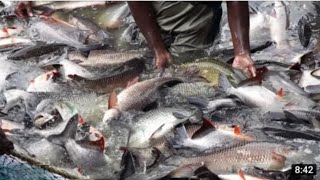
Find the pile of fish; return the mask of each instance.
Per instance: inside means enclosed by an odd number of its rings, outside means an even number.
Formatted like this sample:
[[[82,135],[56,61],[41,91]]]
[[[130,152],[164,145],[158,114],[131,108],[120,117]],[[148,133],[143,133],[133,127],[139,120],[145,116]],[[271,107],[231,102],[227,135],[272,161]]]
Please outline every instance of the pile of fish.
[[[268,31],[274,44],[267,48],[252,54],[257,68],[257,77],[247,78],[242,71],[235,69],[229,64],[214,57],[200,57],[188,63],[176,63],[162,72],[153,69],[153,59],[149,57],[150,52],[142,46],[136,49],[136,43],[124,50],[118,47],[118,34],[112,31],[116,26],[126,26],[132,30],[132,20],[127,4],[121,3],[107,5],[103,2],[33,2],[36,10],[55,12],[50,16],[31,17],[26,24],[16,19],[12,20],[8,19],[1,25],[3,30],[0,34],[0,70],[0,111],[1,127],[15,146],[15,150],[51,166],[63,168],[82,179],[158,179],[181,178],[234,180],[239,179],[292,179],[307,178],[303,176],[291,176],[291,164],[317,164],[320,168],[320,108],[319,104],[320,90],[319,43],[304,50],[297,37],[288,41],[288,30],[286,26],[269,27]],[[80,11],[88,6],[107,8],[114,7],[121,12],[111,17],[107,28],[83,17],[72,16],[70,11],[76,9]],[[287,18],[286,3],[276,1],[272,9],[273,17],[263,16],[274,23]],[[261,16],[260,9],[251,4],[252,9]],[[69,18],[61,18],[56,14],[60,11]],[[286,52],[295,53],[294,57],[285,56]],[[272,55],[283,51],[281,58]]]

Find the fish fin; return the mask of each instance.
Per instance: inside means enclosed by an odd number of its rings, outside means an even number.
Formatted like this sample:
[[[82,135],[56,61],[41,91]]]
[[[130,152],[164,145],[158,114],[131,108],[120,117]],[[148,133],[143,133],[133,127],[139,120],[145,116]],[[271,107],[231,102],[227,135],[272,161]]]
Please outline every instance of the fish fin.
[[[79,63],[85,62],[79,59],[72,59],[74,60],[69,60],[76,64],[81,64]]]
[[[117,95],[115,91],[112,91],[109,97],[108,102],[108,109],[109,109],[113,108],[117,106],[117,100],[118,102],[117,97]]]
[[[180,126],[176,127],[175,131],[175,135],[174,140],[172,144],[173,144],[173,148],[178,148],[182,146],[183,146],[185,140],[189,138],[187,131],[184,125],[178,125]]]
[[[238,175],[239,173],[239,175],[242,180],[246,180],[244,173],[242,170],[239,170]]]
[[[65,127],[61,134],[56,135],[52,135],[47,138],[48,140],[49,141],[55,144],[62,145],[66,142],[66,140],[70,138],[74,139],[77,131],[78,122],[79,118],[78,113],[71,118]]]
[[[240,135],[241,133],[240,127],[236,125],[235,125],[233,129],[234,129],[234,134],[236,135]]]
[[[15,72],[8,74],[5,78],[6,82],[7,81],[13,78],[13,76],[19,73],[20,72]]]
[[[185,115],[178,112],[173,112],[172,115],[178,119],[185,119],[189,117],[187,116],[185,116]]]
[[[126,148],[122,149],[124,152],[122,156],[120,165],[122,168],[122,170],[120,174],[120,180],[125,179],[128,177],[129,177],[135,173],[136,171],[136,159],[131,151],[130,151]]]
[[[95,142],[98,146],[101,152],[103,152],[105,148],[105,140],[103,136],[101,136],[101,138]]]
[[[153,133],[150,137],[149,139],[156,139],[161,136],[161,132],[163,127],[164,127],[165,123],[163,124],[154,132]]]
[[[141,77],[137,76],[131,80],[127,82],[127,87],[126,85],[127,88],[139,82],[139,78]]]
[[[79,124],[82,125],[85,123],[86,123],[82,116],[79,116]]]
[[[280,88],[277,93],[278,98],[279,97],[283,97],[284,96],[283,89],[284,88]]]
[[[294,64],[289,67],[290,70],[294,70],[299,71],[301,70],[301,67],[300,62],[299,64],[298,62]]]
[[[261,85],[262,83],[262,76],[261,74],[257,74],[255,77],[249,78],[240,82],[237,86],[237,87],[246,86]]]
[[[205,98],[195,97],[186,97],[189,103],[197,106],[198,107],[202,108],[203,109],[207,108],[209,103],[208,100],[204,99]]]
[[[227,78],[225,75],[220,74],[219,77],[219,85],[223,90],[227,90],[233,87],[234,87],[231,83]]]
[[[196,177],[202,179],[200,178],[209,179],[220,179],[217,175],[213,173],[205,166],[203,166],[199,167],[196,171],[195,169],[194,174]]]
[[[195,139],[201,137],[205,134],[206,134],[215,130],[215,127],[213,122],[207,118],[205,117],[203,117],[203,123],[201,127],[192,135],[191,139]]]

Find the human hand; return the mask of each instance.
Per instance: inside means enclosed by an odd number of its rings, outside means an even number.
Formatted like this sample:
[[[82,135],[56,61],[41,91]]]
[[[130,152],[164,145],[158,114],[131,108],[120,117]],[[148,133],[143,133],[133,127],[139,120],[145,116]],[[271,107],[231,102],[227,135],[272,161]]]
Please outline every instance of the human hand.
[[[163,51],[155,53],[155,57],[156,65],[157,68],[161,68],[163,69],[169,66],[172,62],[172,57],[170,53],[166,50],[163,50]]]
[[[0,155],[2,155],[8,153],[12,150],[14,149],[13,143],[7,139],[5,134],[1,128],[0,129]]]
[[[239,55],[235,56],[232,66],[237,69],[243,70],[248,77],[255,77],[256,75],[256,69],[253,61],[250,55],[248,54],[244,54],[246,55]]]
[[[32,7],[32,3],[31,1],[28,1],[24,2],[20,2],[18,3],[16,8],[15,13],[19,18],[25,19],[31,16],[33,16]]]

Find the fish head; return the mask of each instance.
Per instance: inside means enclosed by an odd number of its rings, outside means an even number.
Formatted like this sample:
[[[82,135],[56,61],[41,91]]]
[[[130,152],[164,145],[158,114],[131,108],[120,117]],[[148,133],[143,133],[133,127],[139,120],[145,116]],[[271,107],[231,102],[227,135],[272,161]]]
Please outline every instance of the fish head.
[[[106,111],[103,118],[103,122],[104,124],[108,124],[113,120],[117,120],[120,116],[120,111],[117,109],[110,109]]]
[[[27,92],[49,92],[53,91],[54,92],[58,90],[60,85],[58,82],[58,78],[60,77],[60,73],[58,71],[54,70],[50,71],[40,75],[31,81],[31,82],[27,89]]]
[[[274,153],[281,155],[285,157],[291,157],[297,155],[298,148],[297,148],[293,146],[285,145],[281,145],[277,148],[276,149]]]
[[[39,129],[45,129],[49,127],[55,127],[59,124],[58,123],[62,121],[62,118],[52,114],[46,113],[41,113],[37,115],[36,115],[33,122],[34,126]]]

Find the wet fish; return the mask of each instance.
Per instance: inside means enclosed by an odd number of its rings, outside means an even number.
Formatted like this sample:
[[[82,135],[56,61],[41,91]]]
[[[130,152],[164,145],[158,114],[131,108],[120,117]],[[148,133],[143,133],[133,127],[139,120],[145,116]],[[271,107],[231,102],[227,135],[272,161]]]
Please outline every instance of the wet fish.
[[[99,27],[93,22],[83,17],[77,16],[72,16],[69,21],[70,23],[74,25],[81,30],[88,31],[89,34],[88,41],[91,40],[95,42],[98,42],[110,44],[113,42],[111,42],[113,38],[112,34],[104,30],[103,30]]]
[[[277,46],[277,48],[286,48],[290,47],[287,37],[287,30],[289,26],[289,12],[284,2],[280,1],[275,1],[274,3],[274,7],[269,17],[270,25],[271,38],[276,42]]]
[[[7,38],[13,35],[19,34],[22,30],[23,32],[23,28],[18,26],[19,27],[3,27],[1,31],[0,29],[0,38]]]
[[[46,42],[52,42],[65,44],[78,49],[87,50],[89,46],[88,47],[85,43],[87,38],[88,38],[89,34],[85,31],[77,29],[76,27],[63,21],[60,21],[52,18],[40,19],[42,18],[34,20],[29,29],[30,35],[35,39]],[[92,45],[98,47],[101,45]]]
[[[272,87],[277,90],[281,89],[282,87],[285,92],[290,92],[298,94],[304,96],[308,96],[308,94],[303,90],[295,83],[290,80],[289,77],[286,77],[282,74],[278,72],[275,72],[269,71],[265,73],[264,74],[263,76],[265,81],[267,81],[272,84]]]
[[[220,80],[220,84],[223,89],[225,89],[228,94],[232,94],[237,96],[245,104],[254,107],[269,108],[274,107],[278,107],[276,106],[282,107],[283,105],[278,96],[273,92],[264,87],[259,85],[247,86],[243,86],[235,88],[231,86],[231,85],[225,77],[221,77]]]
[[[71,160],[82,170],[85,175],[88,175],[93,178],[102,177],[107,177],[104,170],[112,161],[108,156],[104,154],[104,139],[98,142],[98,145],[91,145],[86,143],[82,141],[76,141],[75,139],[78,123],[79,117],[76,113],[76,115],[72,117],[66,126],[65,130],[62,133],[63,136],[55,135],[48,137],[48,140],[54,144],[61,145],[66,149]]]
[[[144,60],[142,59],[134,59],[129,64],[129,62],[124,65],[123,70],[119,70],[106,75],[101,75],[94,78],[85,78],[81,77],[78,75],[68,75],[68,77],[75,81],[79,83],[84,87],[95,91],[96,92],[104,93],[108,93],[115,89],[116,88],[121,87],[125,87],[131,79],[132,80],[134,79],[133,78],[138,76],[143,72],[144,68]]]
[[[32,45],[32,41],[29,39],[17,37],[10,37],[6,38],[0,39],[0,48],[7,48],[15,46],[25,46]]]
[[[159,93],[158,89],[166,85],[174,85],[182,82],[183,81],[177,78],[165,77],[161,77],[159,78],[155,78],[136,83],[121,92],[117,95],[113,92],[109,98],[109,110],[104,114],[103,122],[108,122],[113,119],[119,116],[119,112],[133,110],[141,110],[145,108],[149,105],[155,102],[158,98]]]
[[[196,125],[189,125],[185,127],[183,126],[176,128],[176,137],[173,141],[173,146],[176,148],[193,148],[197,150],[202,151],[208,150],[213,148],[224,147],[244,141],[249,141],[254,139],[244,134],[241,134],[239,126],[225,125],[215,125],[209,120],[204,119],[202,126]]]
[[[219,76],[220,73],[225,75],[232,82],[236,84],[245,79],[246,79],[245,75],[239,75],[239,73],[236,73],[234,69],[229,65],[218,60],[206,59],[202,59],[197,62],[184,64],[180,65],[180,67],[185,68],[187,69],[187,73],[189,71],[199,73],[200,76],[203,77],[208,80],[211,84],[211,85],[215,86],[218,84]]]
[[[9,55],[7,58],[13,60],[23,60],[34,57],[40,57],[40,56],[48,54],[62,49],[65,45],[61,44],[45,44],[41,43],[36,45],[23,48]]]
[[[150,147],[153,143],[159,139],[163,138],[165,134],[172,130],[176,125],[186,121],[189,119],[193,119],[193,121],[197,121],[201,116],[196,108],[191,109],[179,108],[159,108],[154,110],[149,111],[142,115],[134,119],[131,128],[131,132],[128,146],[135,148],[145,148]]]
[[[30,84],[27,89],[27,92],[60,92],[67,91],[69,85],[61,81],[59,81],[60,76],[61,76],[56,70],[52,70],[42,74],[31,80]]]
[[[188,171],[182,172],[187,175],[190,170],[192,174],[195,169],[205,165],[210,171],[216,174],[229,173],[245,168],[251,168],[255,166],[261,168],[269,170],[281,170],[284,166],[286,159],[295,155],[295,150],[290,146],[286,145],[267,142],[244,142],[228,147],[217,150],[210,153],[199,154],[199,155],[192,157],[184,157],[179,159],[178,157],[173,157],[165,161],[169,164],[176,164],[182,169],[186,167],[190,167]],[[172,174],[179,174],[183,177],[183,174],[177,173],[178,170]]]
[[[187,97],[188,102],[191,104],[195,105],[199,107],[203,110],[204,113],[211,112],[212,112],[220,108],[227,107],[233,107],[237,106],[237,104],[236,100],[228,98],[217,99],[213,100],[209,100],[201,98],[195,97]]]

